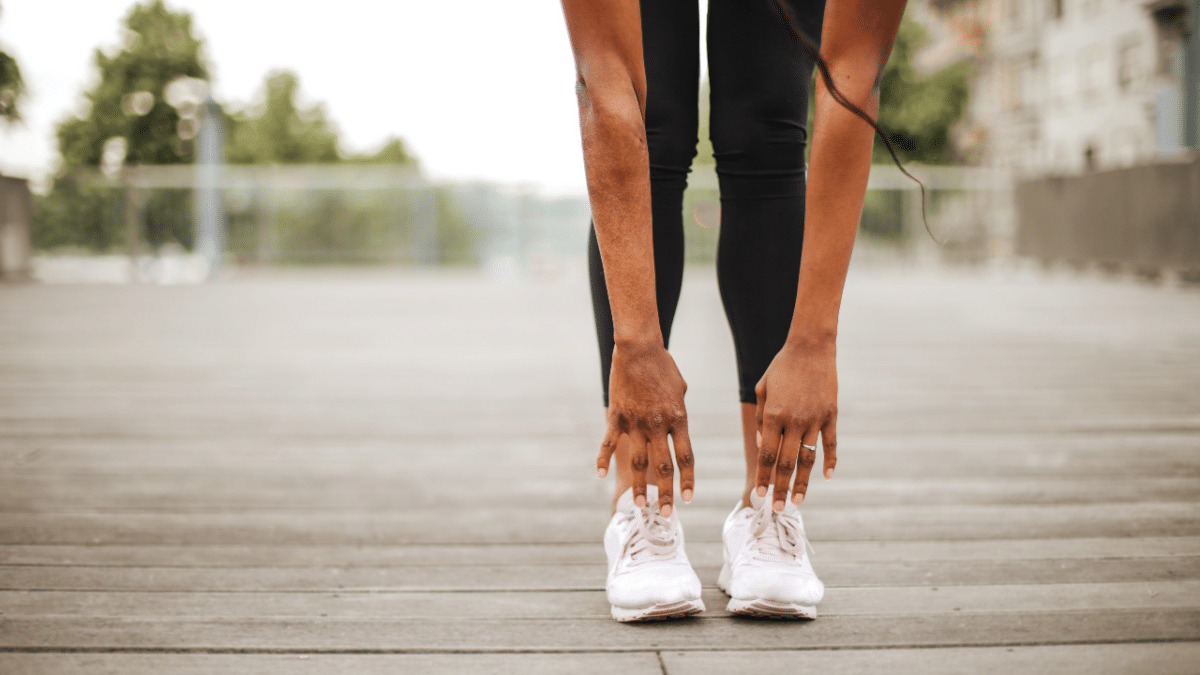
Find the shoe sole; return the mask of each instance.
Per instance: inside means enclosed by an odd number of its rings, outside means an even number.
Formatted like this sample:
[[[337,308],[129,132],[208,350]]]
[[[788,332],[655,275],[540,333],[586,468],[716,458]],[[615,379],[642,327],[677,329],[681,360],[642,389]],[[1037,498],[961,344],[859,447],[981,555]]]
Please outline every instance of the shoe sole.
[[[731,598],[727,606],[727,611],[735,614],[775,619],[800,620],[811,620],[817,618],[816,607],[792,603],[779,602],[761,598],[741,599],[733,598],[728,590],[731,574],[730,567],[726,564],[722,568],[718,580],[718,587]]]
[[[664,620],[683,617],[705,611],[705,607],[701,599],[694,599],[662,604],[657,604],[644,608],[622,608],[615,606],[611,607],[612,617],[619,622],[635,622]]]
[[[727,606],[727,611],[735,614],[776,619],[803,620],[811,620],[817,618],[816,607],[789,603],[782,603],[758,598],[747,600],[742,600],[731,598]]]

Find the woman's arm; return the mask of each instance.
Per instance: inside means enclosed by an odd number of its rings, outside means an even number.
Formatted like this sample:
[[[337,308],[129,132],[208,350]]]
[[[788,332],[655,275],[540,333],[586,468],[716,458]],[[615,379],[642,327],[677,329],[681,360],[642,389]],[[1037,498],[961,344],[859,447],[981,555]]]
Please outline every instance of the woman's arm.
[[[680,485],[685,502],[690,499],[693,488],[692,456],[683,401],[686,384],[664,346],[656,305],[648,153],[644,121],[646,90],[638,0],[561,0],[578,72],[577,91],[588,190],[613,318],[615,345],[610,376],[608,425],[597,461],[598,475],[605,476],[620,437],[628,436],[635,502],[645,505],[646,467],[652,462],[657,476],[660,511],[669,516],[673,501],[673,463],[666,436],[671,435],[681,472]]]
[[[792,500],[803,502],[814,460],[819,431],[824,452],[824,475],[831,478],[836,462],[837,385],[836,364],[836,338],[841,297],[864,200],[872,153],[874,130],[865,121],[833,99],[821,76],[816,78],[815,122],[806,193],[805,228],[797,300],[787,341],[756,387],[760,453],[757,481],[759,494],[765,495],[767,485],[774,483],[775,509],[781,510],[795,468]],[[878,115],[880,81],[904,11],[905,0],[828,0],[824,17],[821,52],[838,91],[874,118]]]

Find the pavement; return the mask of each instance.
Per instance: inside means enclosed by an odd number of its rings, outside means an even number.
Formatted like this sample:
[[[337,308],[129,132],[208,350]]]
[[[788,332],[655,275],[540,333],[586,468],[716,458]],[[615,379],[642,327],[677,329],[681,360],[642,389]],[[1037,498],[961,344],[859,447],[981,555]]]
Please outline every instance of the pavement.
[[[732,617],[718,588],[720,523],[741,492],[741,461],[733,349],[710,270],[688,272],[671,348],[689,386],[687,405],[697,461],[697,497],[679,510],[708,611],[694,619],[656,624],[619,625],[608,617],[602,538],[612,483],[595,479],[593,459],[602,431],[597,357],[586,285],[579,275],[502,285],[471,273],[374,270],[275,271],[203,285],[0,285],[0,672],[7,673],[655,673],[684,674],[787,669],[826,673],[1195,673],[1200,662],[1200,290],[1078,276],[855,269],[847,285],[840,331],[839,465],[834,481],[815,480],[802,511],[827,593],[815,622],[773,622]]]

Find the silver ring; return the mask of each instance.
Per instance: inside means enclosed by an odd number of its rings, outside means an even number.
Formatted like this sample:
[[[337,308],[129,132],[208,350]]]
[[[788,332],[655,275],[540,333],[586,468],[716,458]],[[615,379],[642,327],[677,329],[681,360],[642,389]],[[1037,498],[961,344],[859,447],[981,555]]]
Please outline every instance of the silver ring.
[[[810,445],[802,443],[801,442],[801,446],[808,449],[815,451],[816,449],[816,445]]]

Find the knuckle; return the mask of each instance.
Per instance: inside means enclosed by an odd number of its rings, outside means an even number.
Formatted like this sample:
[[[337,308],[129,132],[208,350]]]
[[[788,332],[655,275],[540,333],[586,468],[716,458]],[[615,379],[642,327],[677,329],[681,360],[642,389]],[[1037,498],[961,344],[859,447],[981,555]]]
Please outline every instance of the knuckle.
[[[776,455],[772,452],[768,451],[760,454],[760,465],[765,466],[774,466],[776,462]]]
[[[678,459],[679,466],[684,469],[689,469],[693,467],[694,463],[694,458],[693,453],[689,451],[682,454]]]
[[[672,463],[668,461],[663,461],[658,464],[657,470],[660,477],[668,477],[673,475],[674,468]]]
[[[631,467],[637,472],[642,472],[648,467],[648,460],[644,454],[641,454],[631,457]]]
[[[777,465],[777,470],[782,473],[791,473],[795,467],[795,463],[789,459],[781,458]]]

